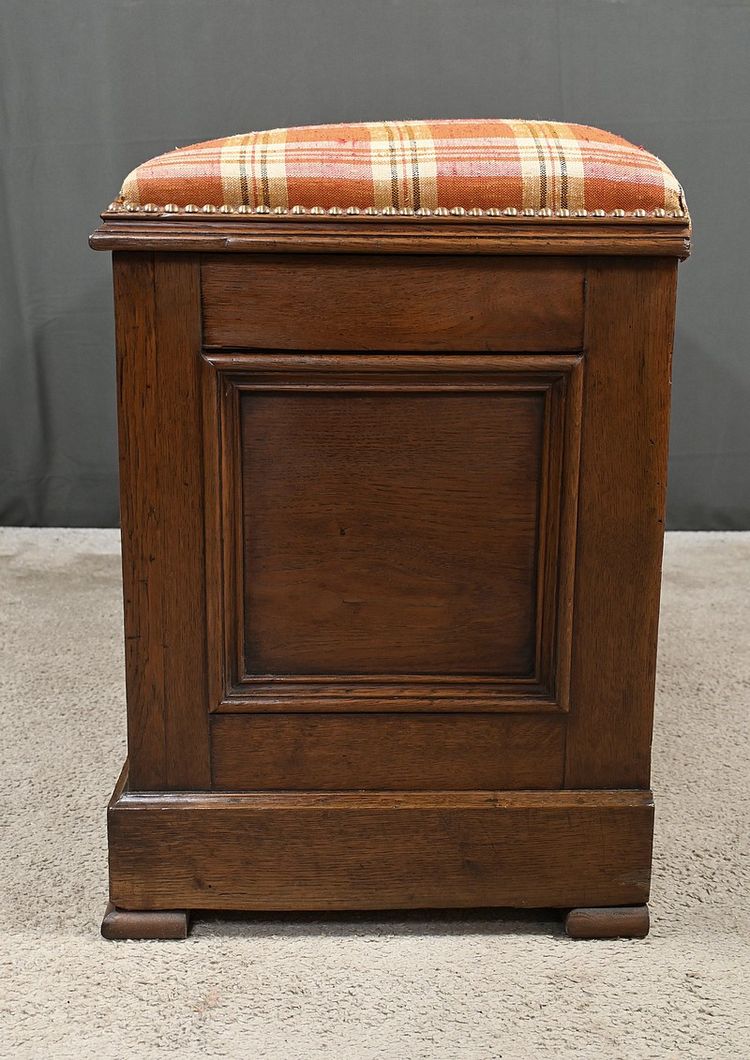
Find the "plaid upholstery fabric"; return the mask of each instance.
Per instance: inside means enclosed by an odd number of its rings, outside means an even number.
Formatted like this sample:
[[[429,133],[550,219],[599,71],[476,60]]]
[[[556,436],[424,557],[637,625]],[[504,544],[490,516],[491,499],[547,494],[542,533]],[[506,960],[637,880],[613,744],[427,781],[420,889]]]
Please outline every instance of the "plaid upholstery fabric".
[[[613,214],[684,215],[683,191],[672,173],[657,157],[617,136],[595,128],[554,122],[507,120],[413,121],[300,127],[237,135],[174,150],[141,165],[125,179],[117,206],[214,208],[266,213],[341,211],[379,213],[514,212],[546,216]]]

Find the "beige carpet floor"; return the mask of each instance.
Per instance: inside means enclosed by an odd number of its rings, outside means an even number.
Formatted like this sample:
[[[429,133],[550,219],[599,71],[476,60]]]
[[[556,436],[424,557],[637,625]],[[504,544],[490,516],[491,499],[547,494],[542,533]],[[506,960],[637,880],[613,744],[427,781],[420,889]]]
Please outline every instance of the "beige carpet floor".
[[[125,753],[118,545],[116,531],[0,530],[1,634],[0,909],[0,1057],[27,1058],[317,1058],[569,1058],[750,1058],[750,534],[671,534],[666,553],[654,760],[657,819],[652,933],[646,941],[570,942],[555,917],[506,913],[199,917],[187,942],[104,943],[97,934],[107,891],[104,808]]]

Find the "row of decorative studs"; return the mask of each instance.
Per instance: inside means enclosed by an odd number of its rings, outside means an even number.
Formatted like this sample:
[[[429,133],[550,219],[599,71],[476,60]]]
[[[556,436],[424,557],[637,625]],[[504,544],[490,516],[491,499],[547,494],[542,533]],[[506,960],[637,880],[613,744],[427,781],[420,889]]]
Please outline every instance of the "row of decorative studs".
[[[162,206],[152,203],[141,205],[127,200],[111,202],[107,212],[209,214],[272,215],[355,216],[403,216],[424,217],[459,216],[480,217],[515,216],[548,218],[565,217],[583,218],[590,217],[636,217],[683,218],[687,215],[680,211],[668,211],[660,207],[650,212],[640,209],[629,212],[619,209],[608,212],[602,209],[588,210],[576,210],[544,208],[537,210],[531,208],[517,209],[512,207],[483,209],[476,207],[468,209],[459,206],[451,208],[439,207],[432,210],[424,208],[405,208],[387,207],[380,209],[374,207],[360,208],[351,206],[347,208],[334,207],[326,208],[315,206],[308,208],[297,205],[290,208],[242,205],[236,206],[207,204],[201,207],[191,204],[181,207],[172,203]]]

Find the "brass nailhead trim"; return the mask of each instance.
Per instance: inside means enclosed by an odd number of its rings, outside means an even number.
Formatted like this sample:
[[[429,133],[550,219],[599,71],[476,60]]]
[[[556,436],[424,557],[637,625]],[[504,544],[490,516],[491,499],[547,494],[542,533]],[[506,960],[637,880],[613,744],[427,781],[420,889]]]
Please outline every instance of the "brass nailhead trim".
[[[536,209],[526,208],[519,210],[513,207],[467,208],[456,206],[450,209],[441,206],[434,209],[402,207],[367,208],[334,206],[326,208],[320,206],[306,207],[299,205],[288,207],[277,207],[241,205],[236,206],[207,204],[200,206],[191,204],[181,207],[173,203],[160,206],[154,203],[139,204],[129,200],[119,200],[111,203],[107,208],[107,213],[132,213],[209,214],[270,215],[281,216],[294,215],[365,216],[462,217],[514,217],[518,216],[551,219],[563,217],[588,218],[626,218],[630,217],[677,218],[687,218],[687,213],[679,210],[668,211],[663,208],[657,208],[650,212],[640,209],[627,212],[622,209],[607,211],[600,208],[588,211],[583,209],[571,210],[563,208],[556,210],[549,208]]]

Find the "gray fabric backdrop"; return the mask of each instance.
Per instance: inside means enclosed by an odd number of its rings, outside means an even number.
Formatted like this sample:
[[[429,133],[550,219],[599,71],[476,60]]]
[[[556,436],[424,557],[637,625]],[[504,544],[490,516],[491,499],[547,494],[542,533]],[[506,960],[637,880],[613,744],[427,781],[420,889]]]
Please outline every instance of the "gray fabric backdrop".
[[[681,268],[675,368],[668,522],[675,528],[750,528],[749,458],[750,308],[746,267],[750,233],[747,191],[750,164],[750,3],[720,0],[307,0],[2,0],[0,43],[0,456],[0,523],[43,525],[117,525],[112,306],[108,255],[89,252],[85,239],[128,170],[148,157],[185,143],[252,129],[319,122],[411,117],[539,117],[602,125],[648,147],[670,164],[686,188],[695,228],[694,257]]]

